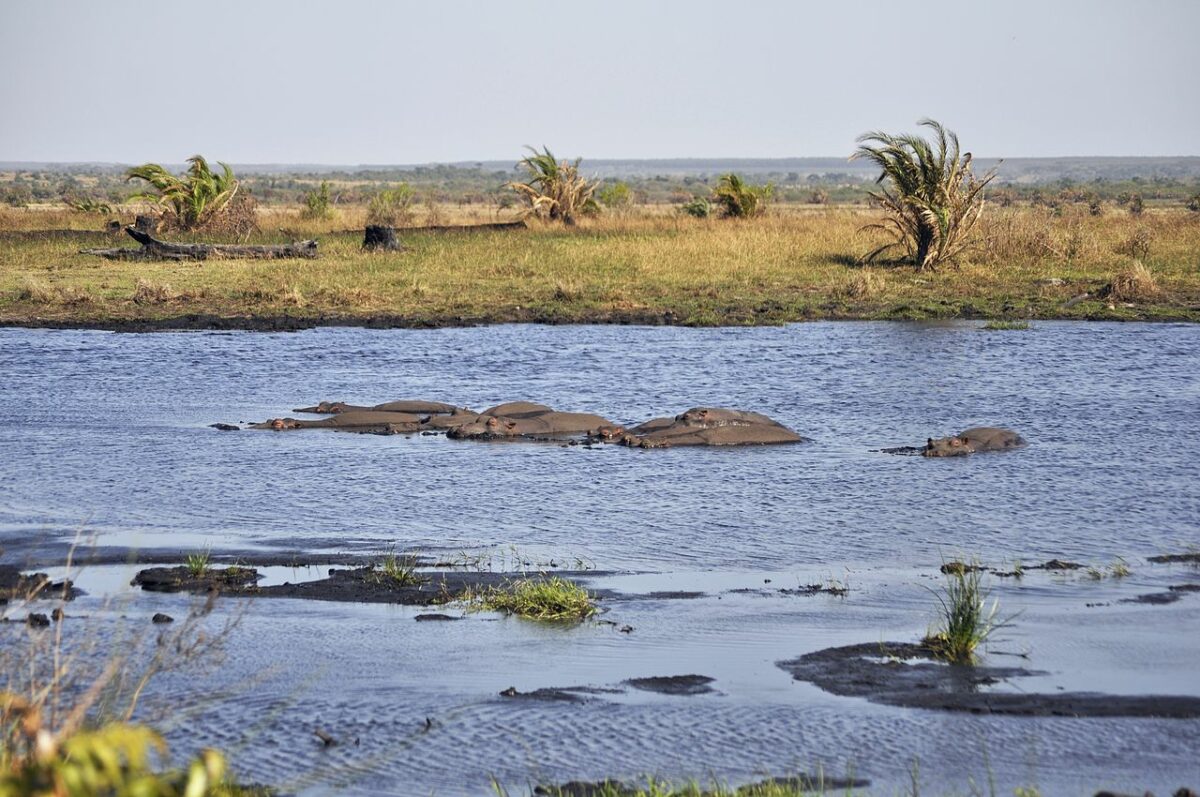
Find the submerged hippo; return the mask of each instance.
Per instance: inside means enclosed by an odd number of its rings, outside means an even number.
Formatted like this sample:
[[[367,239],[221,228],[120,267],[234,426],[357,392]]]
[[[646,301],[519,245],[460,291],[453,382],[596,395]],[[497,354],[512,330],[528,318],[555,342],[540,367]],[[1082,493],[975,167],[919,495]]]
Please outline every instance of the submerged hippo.
[[[600,429],[613,427],[612,422],[600,416],[586,413],[558,412],[547,406],[530,402],[512,402],[491,407],[476,417],[473,421],[455,426],[448,431],[448,436],[455,439],[492,440],[524,438],[558,438],[575,435],[592,436]]]
[[[966,430],[955,436],[936,439],[929,438],[925,447],[920,452],[923,457],[942,457],[961,456],[984,451],[1004,451],[1025,446],[1027,442],[1016,433],[1006,429],[991,427],[975,427]]]
[[[631,429],[617,438],[620,444],[645,448],[681,446],[720,446],[776,444],[805,442],[804,438],[765,415],[753,412],[719,408],[696,407],[688,410],[672,418],[655,418]]]
[[[363,433],[388,434],[417,432],[421,429],[421,416],[409,413],[363,410],[361,411],[348,411],[320,420],[298,420],[294,418],[279,418],[252,425],[247,428],[280,431],[303,429],[330,429]]]
[[[423,415],[451,414],[463,410],[453,405],[439,402],[416,400],[398,400],[368,407],[348,404],[344,402],[331,402],[323,401],[312,407],[294,409],[293,412],[317,414],[339,414],[349,412],[369,411],[390,412],[398,412]]]

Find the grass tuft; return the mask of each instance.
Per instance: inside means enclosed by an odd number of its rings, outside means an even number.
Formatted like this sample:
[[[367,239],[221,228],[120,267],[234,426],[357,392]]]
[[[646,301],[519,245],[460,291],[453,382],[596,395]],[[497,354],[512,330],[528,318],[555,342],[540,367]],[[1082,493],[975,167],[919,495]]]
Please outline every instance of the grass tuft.
[[[135,304],[159,304],[168,302],[177,297],[167,283],[157,283],[140,277],[137,282],[131,298]]]
[[[1160,296],[1161,290],[1153,273],[1140,261],[1135,262],[1118,272],[1100,292],[1102,297],[1117,301],[1136,302],[1146,302],[1155,300]]]
[[[947,580],[943,594],[935,594],[939,603],[940,624],[937,629],[927,634],[922,643],[938,657],[954,664],[972,664],[975,660],[975,651],[1001,623],[996,620],[999,604],[998,600],[993,600],[990,608],[986,605],[989,594],[982,584],[982,571],[974,561],[971,567],[954,568],[947,572]]]
[[[211,551],[208,547],[202,551],[193,553],[188,555],[185,562],[185,565],[190,575],[194,578],[200,578],[207,574],[211,565]]]
[[[396,586],[414,586],[424,583],[426,579],[416,573],[417,561],[415,557],[404,555],[399,555],[391,552],[376,566],[378,580],[385,580]]]
[[[1015,321],[1001,320],[993,320],[986,323],[982,329],[990,331],[1028,330],[1030,326],[1028,321],[1019,320]]]
[[[594,600],[586,590],[574,582],[556,576],[516,580],[501,587],[494,587],[466,594],[463,598],[472,609],[480,611],[499,611],[531,619],[550,621],[581,620],[591,616],[596,612]]]

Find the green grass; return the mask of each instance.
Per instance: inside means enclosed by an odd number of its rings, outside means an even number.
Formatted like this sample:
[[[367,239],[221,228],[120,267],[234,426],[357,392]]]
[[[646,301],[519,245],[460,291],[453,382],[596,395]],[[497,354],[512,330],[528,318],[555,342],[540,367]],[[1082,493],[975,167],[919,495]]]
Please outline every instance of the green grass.
[[[1030,328],[1029,322],[1025,321],[1010,321],[997,319],[987,322],[983,327],[984,330],[993,331],[1026,330]]]
[[[188,555],[185,561],[185,566],[190,576],[194,578],[203,578],[208,572],[211,565],[211,550],[207,547],[202,551],[196,552]]]
[[[493,587],[468,593],[462,598],[471,609],[479,611],[499,611],[530,619],[549,621],[582,620],[588,618],[597,611],[592,597],[585,589],[571,581],[556,576],[548,577],[540,576],[511,582],[501,587]]]
[[[376,566],[376,576],[381,581],[386,581],[395,586],[415,586],[423,583],[427,580],[416,573],[417,561],[415,557],[403,555],[398,555],[390,551]]]
[[[983,574],[981,570],[970,567],[954,569],[946,575],[946,583],[942,594],[935,593],[938,601],[939,623],[921,642],[939,658],[954,664],[969,664],[975,662],[975,651],[1001,623],[996,620],[999,604],[998,600],[993,600],[990,607],[987,605],[988,593],[982,582]]]
[[[875,215],[856,209],[776,206],[763,217],[748,220],[694,219],[642,207],[621,218],[581,219],[576,227],[535,224],[527,229],[447,233],[399,232],[408,252],[362,253],[361,233],[331,232],[335,222],[316,222],[293,216],[266,215],[252,244],[317,237],[321,256],[315,260],[118,263],[78,254],[79,248],[125,243],[14,236],[2,232],[37,221],[35,213],[0,212],[0,324],[118,324],[131,321],[154,323],[193,314],[233,319],[288,318],[298,323],[353,324],[375,320],[403,326],[538,321],[564,323],[633,321],[690,325],[757,325],[819,319],[1091,319],[1200,320],[1200,275],[1194,255],[1200,248],[1200,214],[1149,209],[1143,217],[1056,217],[1040,208],[990,209],[981,222],[978,244],[961,258],[961,267],[919,274],[909,267],[855,265],[876,239],[858,230]],[[1121,243],[1144,226],[1154,242],[1145,263],[1160,290],[1153,297],[1125,300],[1100,298],[1103,289],[1134,262]],[[42,223],[64,227],[71,219],[47,220]],[[347,217],[335,223],[342,229],[356,222]]]

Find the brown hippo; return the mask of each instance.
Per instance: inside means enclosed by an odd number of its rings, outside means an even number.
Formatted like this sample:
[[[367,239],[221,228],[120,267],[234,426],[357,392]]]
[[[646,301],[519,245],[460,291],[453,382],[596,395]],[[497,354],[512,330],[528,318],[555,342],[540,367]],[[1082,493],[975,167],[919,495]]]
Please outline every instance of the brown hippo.
[[[330,429],[355,432],[385,434],[404,433],[420,431],[422,418],[416,414],[393,412],[366,411],[348,411],[320,420],[299,420],[292,418],[278,418],[247,427],[253,429],[268,429],[276,431],[283,431],[301,429]]]
[[[984,451],[1002,451],[1026,446],[1026,441],[1013,431],[991,427],[975,427],[966,430],[955,436],[936,439],[929,438],[920,455],[928,457],[943,457],[962,456]]]
[[[323,401],[312,407],[294,409],[293,412],[319,414],[338,414],[347,412],[358,411],[398,412],[414,414],[451,414],[461,410],[453,405],[440,402],[413,400],[401,400],[375,405],[370,407],[347,404],[343,402],[331,402]]]
[[[528,402],[511,402],[488,409],[471,422],[456,426],[448,431],[448,436],[457,439],[492,440],[522,438],[559,438],[572,435],[592,436],[595,431],[603,427],[614,427],[612,423],[601,416],[585,413],[558,412],[547,406]]]
[[[722,446],[775,444],[805,442],[804,438],[766,416],[752,412],[718,408],[697,407],[688,410],[672,418],[657,418],[633,428],[619,438],[620,444],[645,448],[680,446]]]

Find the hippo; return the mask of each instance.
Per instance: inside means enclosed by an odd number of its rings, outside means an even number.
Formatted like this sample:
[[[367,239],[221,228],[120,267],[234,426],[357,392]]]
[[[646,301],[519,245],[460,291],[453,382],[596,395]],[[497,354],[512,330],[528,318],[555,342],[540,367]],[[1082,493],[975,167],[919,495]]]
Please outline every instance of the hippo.
[[[723,446],[776,444],[806,442],[804,438],[770,418],[759,413],[721,408],[695,407],[672,418],[655,418],[631,429],[615,439],[622,445],[646,448],[681,446]]]
[[[602,428],[615,428],[612,422],[598,415],[583,413],[559,412],[547,406],[528,402],[511,402],[490,408],[479,415],[475,420],[449,429],[448,436],[455,439],[492,440],[523,438],[560,438],[573,435],[593,436],[594,432]]]
[[[1006,429],[991,427],[973,427],[962,432],[955,436],[936,439],[929,438],[925,447],[921,451],[921,455],[927,457],[943,457],[962,456],[985,451],[1000,451],[1023,447],[1028,443],[1016,433]]]
[[[298,420],[290,417],[272,419],[262,423],[250,425],[249,429],[267,429],[277,431],[284,431],[302,429],[330,429],[363,433],[390,434],[415,432],[420,430],[422,417],[418,415],[407,413],[362,410],[364,411],[348,411],[320,420]]]
[[[439,402],[416,400],[399,400],[376,405],[370,407],[347,404],[343,402],[331,402],[323,401],[312,407],[296,408],[293,412],[316,414],[339,414],[347,412],[369,411],[388,412],[399,412],[413,414],[427,414],[431,415],[456,413],[462,409],[450,404]]]

